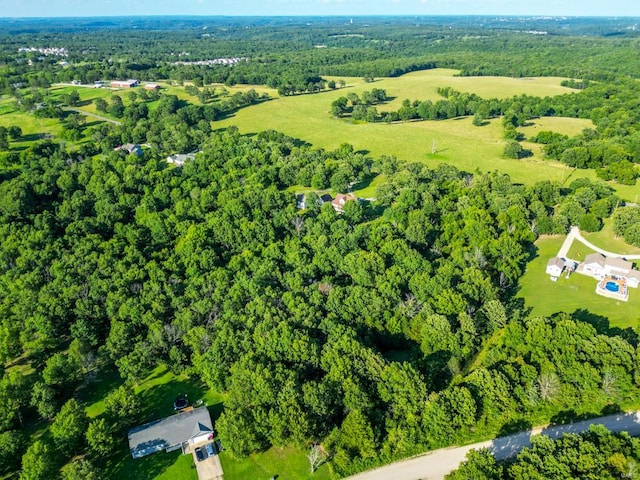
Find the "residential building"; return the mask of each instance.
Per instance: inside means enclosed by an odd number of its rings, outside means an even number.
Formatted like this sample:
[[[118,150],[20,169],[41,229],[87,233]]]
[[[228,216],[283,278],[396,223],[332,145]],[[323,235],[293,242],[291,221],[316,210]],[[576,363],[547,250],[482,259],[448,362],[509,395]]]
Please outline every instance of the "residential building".
[[[555,281],[561,275],[565,268],[565,260],[561,258],[557,257],[552,257],[548,262],[546,268],[546,273],[552,277]]]
[[[342,213],[344,205],[349,201],[357,201],[358,199],[352,193],[344,194],[338,193],[331,203],[336,212]]]
[[[114,148],[115,151],[125,151],[129,154],[134,154],[138,156],[142,156],[143,152],[141,146],[136,144],[127,144]]]
[[[196,153],[194,152],[195,153],[181,154],[174,154],[167,157],[166,160],[169,163],[171,163],[177,166],[183,166],[186,161],[190,160],[194,160],[195,158]]]
[[[128,433],[128,439],[131,455],[135,459],[163,450],[170,452],[182,448],[183,452],[191,445],[207,441],[213,437],[213,426],[209,411],[206,406],[173,415],[169,417],[151,422],[144,425],[132,428]]]

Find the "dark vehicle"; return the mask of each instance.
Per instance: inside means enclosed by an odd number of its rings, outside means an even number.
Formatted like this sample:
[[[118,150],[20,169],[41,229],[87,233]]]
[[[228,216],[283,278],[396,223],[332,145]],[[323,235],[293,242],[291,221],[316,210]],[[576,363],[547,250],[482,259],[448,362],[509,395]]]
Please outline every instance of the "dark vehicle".
[[[212,443],[207,443],[205,446],[208,456],[212,456],[216,454],[216,452],[215,445]]]
[[[204,460],[204,453],[201,447],[197,447],[195,450],[197,461],[201,461]]]

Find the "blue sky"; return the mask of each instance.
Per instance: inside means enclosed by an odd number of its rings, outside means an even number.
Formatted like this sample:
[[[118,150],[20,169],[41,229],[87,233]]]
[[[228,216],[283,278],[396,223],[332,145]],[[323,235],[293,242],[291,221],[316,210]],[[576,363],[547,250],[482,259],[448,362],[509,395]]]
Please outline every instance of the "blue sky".
[[[640,2],[636,0],[449,0],[0,0],[0,16],[13,17],[153,15],[337,15],[493,15],[556,15],[579,16],[640,16]]]

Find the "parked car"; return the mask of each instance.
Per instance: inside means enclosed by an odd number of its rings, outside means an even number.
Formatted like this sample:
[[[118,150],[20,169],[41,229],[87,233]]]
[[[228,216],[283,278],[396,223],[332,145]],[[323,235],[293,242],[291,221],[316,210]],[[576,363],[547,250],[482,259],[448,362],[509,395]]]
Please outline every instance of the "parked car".
[[[195,450],[196,457],[198,461],[201,461],[205,459],[204,453],[202,449],[202,447],[197,447]]]
[[[216,454],[216,452],[215,445],[212,443],[207,443],[205,446],[208,456],[212,456]]]

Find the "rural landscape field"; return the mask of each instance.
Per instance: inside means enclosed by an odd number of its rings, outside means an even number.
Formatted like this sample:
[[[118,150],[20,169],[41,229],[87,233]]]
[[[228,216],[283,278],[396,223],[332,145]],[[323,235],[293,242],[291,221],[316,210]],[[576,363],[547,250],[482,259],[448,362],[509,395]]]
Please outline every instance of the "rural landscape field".
[[[222,1],[212,16],[189,14],[193,1],[163,17],[170,2],[158,3],[155,15],[117,17],[88,4],[71,13],[65,1],[41,2],[43,15],[54,3],[65,15],[0,18],[0,351],[4,367],[0,383],[0,478],[20,480],[153,479],[157,480],[336,479],[371,480],[577,478],[636,478],[640,455],[640,352],[640,96],[637,18],[557,15],[380,15],[371,3],[371,15],[225,15]],[[126,3],[134,12],[144,1]]]

